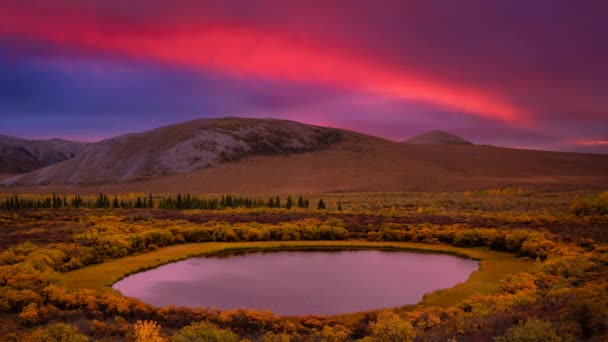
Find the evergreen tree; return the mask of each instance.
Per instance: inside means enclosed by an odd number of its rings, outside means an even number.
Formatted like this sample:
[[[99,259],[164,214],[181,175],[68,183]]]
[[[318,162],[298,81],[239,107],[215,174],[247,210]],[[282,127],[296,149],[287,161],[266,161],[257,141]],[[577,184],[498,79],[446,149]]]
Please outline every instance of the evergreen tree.
[[[229,193],[226,197],[226,207],[233,207],[233,202],[232,197]]]
[[[14,210],[18,210],[22,209],[20,207],[20,203],[19,199],[17,195],[15,195],[14,198]]]
[[[291,209],[293,205],[293,200],[290,194],[287,198],[285,206],[286,209]]]
[[[118,197],[114,196],[112,207],[114,209],[118,208],[119,207],[119,203],[117,198]]]
[[[176,209],[182,209],[182,207],[183,203],[181,194],[178,194],[176,202]]]
[[[338,210],[341,211],[342,211],[342,207],[341,202],[338,202]]]
[[[317,208],[318,210],[325,209],[326,209],[325,203],[324,203],[323,199],[320,199],[318,203]]]
[[[96,201],[95,206],[97,208],[103,208],[104,204],[104,197],[102,193],[99,193],[98,197]]]
[[[276,208],[281,208],[281,204],[280,197],[277,195],[275,199],[275,204],[274,204]]]
[[[299,195],[297,202],[297,206],[300,208],[304,208],[305,207],[305,203],[303,198],[302,195]]]
[[[58,204],[57,203],[57,199],[55,193],[53,193],[52,196],[51,205],[53,209],[56,209]]]

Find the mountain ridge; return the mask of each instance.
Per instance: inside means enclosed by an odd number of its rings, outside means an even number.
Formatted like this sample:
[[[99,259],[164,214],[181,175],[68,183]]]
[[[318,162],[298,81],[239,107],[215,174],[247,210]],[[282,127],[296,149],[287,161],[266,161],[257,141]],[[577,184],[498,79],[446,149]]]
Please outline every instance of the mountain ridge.
[[[407,144],[346,130],[304,124],[292,121],[272,119],[223,118],[219,119],[202,119],[158,128],[140,133],[132,133],[89,144],[79,156],[39,170],[0,181],[6,190],[18,192],[98,192],[183,192],[198,193],[221,192],[267,192],[412,191],[456,191],[500,187],[523,187],[527,189],[550,190],[608,189],[608,155],[526,150],[467,144]]]
[[[3,181],[30,184],[62,183],[67,184],[82,184],[132,181],[154,176],[184,173],[226,162],[236,161],[249,155],[274,155],[296,153],[321,149],[342,140],[342,133],[336,129],[302,124],[291,121],[274,119],[253,119],[229,117],[220,119],[199,119],[161,127],[138,133],[128,133],[86,145],[81,155],[65,162]]]
[[[73,158],[81,152],[86,144],[57,138],[40,140],[28,139],[5,135],[0,135],[0,173],[20,173],[29,172]]]

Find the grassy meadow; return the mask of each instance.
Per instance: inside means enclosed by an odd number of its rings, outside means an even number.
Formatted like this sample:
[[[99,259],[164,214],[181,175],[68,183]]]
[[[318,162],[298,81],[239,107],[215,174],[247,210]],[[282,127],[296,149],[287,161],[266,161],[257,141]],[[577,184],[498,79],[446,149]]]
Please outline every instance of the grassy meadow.
[[[454,193],[386,193],[190,195],[150,194],[96,194],[0,195],[0,330],[0,341],[193,341],[409,341],[484,340],[519,341],[523,333],[529,341],[601,340],[608,337],[608,194],[593,192],[539,193],[514,188]],[[466,282],[425,295],[419,304],[336,316],[280,317],[272,313],[245,309],[227,310],[175,307],[154,307],[133,298],[126,298],[108,286],[127,275],[188,257],[229,251],[299,249],[365,249],[369,248],[452,254],[480,260],[480,267]]]
[[[488,250],[487,248],[462,248],[449,246],[418,243],[396,242],[389,243],[352,240],[344,241],[301,241],[279,242],[275,241],[224,243],[213,242],[186,244],[160,248],[152,252],[117,259],[68,272],[62,274],[66,287],[72,289],[87,288],[103,290],[108,289],[113,284],[127,275],[159,266],[168,263],[193,257],[235,251],[303,250],[344,249],[372,249],[409,251],[427,253],[446,253],[481,261],[479,271],[474,272],[466,282],[449,289],[437,291],[424,298],[423,302],[430,305],[447,306],[456,304],[461,300],[475,293],[491,293],[499,290],[500,282],[506,275],[527,271],[534,263],[527,258],[519,258],[512,254]]]

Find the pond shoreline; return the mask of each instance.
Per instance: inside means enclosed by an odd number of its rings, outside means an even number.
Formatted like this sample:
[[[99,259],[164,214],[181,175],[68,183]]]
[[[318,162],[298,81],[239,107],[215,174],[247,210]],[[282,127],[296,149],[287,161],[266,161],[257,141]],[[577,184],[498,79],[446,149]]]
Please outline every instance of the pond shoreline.
[[[259,249],[231,251],[190,258],[131,275],[111,286],[124,296],[136,298],[155,307],[170,305],[193,308],[200,307],[228,310],[243,308],[260,311],[269,310],[280,316],[314,315],[329,316],[416,304],[429,292],[449,288],[466,281],[471,274],[479,269],[479,261],[442,253],[421,253],[392,249],[379,249],[359,248],[339,249],[331,248],[315,248]]]
[[[435,245],[419,243],[401,242],[377,242],[358,240],[333,240],[331,241],[288,241],[240,242],[231,243],[219,242],[210,242],[183,244],[160,248],[154,251],[112,260],[61,274],[64,284],[69,288],[88,288],[109,291],[115,291],[110,287],[115,283],[132,274],[148,270],[174,262],[194,257],[223,253],[246,251],[276,251],[289,249],[304,250],[320,249],[325,250],[373,249],[424,253],[434,253],[447,254],[472,259],[479,261],[479,269],[471,274],[466,281],[448,289],[438,290],[425,296],[419,304],[446,306],[454,305],[475,292],[492,293],[498,291],[499,281],[507,275],[525,271],[534,264],[531,261],[508,253],[491,251],[486,248],[463,248],[446,245]]]

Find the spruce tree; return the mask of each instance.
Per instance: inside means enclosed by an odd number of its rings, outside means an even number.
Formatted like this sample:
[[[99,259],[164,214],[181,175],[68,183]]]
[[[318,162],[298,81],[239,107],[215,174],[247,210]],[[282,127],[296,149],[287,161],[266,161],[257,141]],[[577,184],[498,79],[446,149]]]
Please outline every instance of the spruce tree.
[[[303,195],[299,195],[297,202],[297,206],[300,208],[304,208],[305,206],[304,200],[302,196]]]
[[[20,201],[17,195],[15,195],[14,198],[14,208],[15,210],[19,210],[21,209],[20,206]]]
[[[293,200],[290,194],[287,198],[285,208],[287,209],[291,209],[293,205]]]
[[[183,205],[182,201],[182,197],[181,194],[178,194],[177,196],[176,205],[176,209],[182,209],[182,205]]]
[[[323,199],[320,199],[318,203],[317,208],[319,210],[326,209],[325,203],[324,203]]]
[[[232,195],[228,194],[226,197],[226,206],[229,207],[233,207],[233,202]]]

